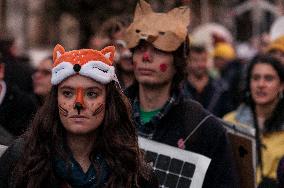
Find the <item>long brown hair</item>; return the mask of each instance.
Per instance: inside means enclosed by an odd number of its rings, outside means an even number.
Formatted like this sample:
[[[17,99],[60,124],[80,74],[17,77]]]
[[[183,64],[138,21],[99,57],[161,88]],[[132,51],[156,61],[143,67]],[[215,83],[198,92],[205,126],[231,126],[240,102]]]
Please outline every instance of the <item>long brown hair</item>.
[[[99,151],[105,159],[110,168],[111,172],[110,177],[107,183],[107,187],[139,187],[139,178],[147,179],[149,176],[149,169],[142,159],[142,155],[139,149],[138,144],[136,130],[131,119],[130,106],[126,97],[117,87],[116,83],[112,82],[106,85],[106,110],[103,122],[96,131],[96,139],[94,147],[90,155],[90,160],[94,163],[95,154]],[[29,188],[50,187],[51,182],[57,181],[53,170],[52,163],[54,156],[59,156],[67,160],[67,153],[62,147],[65,137],[65,130],[60,121],[57,102],[57,87],[53,86],[51,92],[46,101],[35,117],[30,128],[24,136],[26,141],[22,156],[13,172],[13,187],[17,188],[22,187]]]

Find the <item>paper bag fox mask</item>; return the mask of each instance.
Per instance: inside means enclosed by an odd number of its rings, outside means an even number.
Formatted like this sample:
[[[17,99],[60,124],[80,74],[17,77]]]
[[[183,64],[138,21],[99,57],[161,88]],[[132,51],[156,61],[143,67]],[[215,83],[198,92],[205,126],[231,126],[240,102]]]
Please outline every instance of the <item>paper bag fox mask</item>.
[[[137,5],[135,12],[133,23],[128,27],[126,35],[126,40],[128,48],[133,48],[138,45],[140,40],[145,40],[151,43],[155,47],[163,51],[170,52],[174,51],[186,40],[187,34],[187,27],[189,23],[190,19],[190,12],[188,7],[181,7],[173,9],[167,13],[157,13],[153,11],[150,5],[143,0],[140,0]]]

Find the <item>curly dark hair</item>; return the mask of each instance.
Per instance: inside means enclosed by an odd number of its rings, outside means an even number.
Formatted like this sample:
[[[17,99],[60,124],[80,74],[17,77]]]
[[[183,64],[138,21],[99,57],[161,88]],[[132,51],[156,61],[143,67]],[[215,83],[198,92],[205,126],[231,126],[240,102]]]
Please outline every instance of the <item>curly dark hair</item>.
[[[95,163],[96,152],[100,152],[105,159],[111,170],[111,174],[106,186],[112,188],[117,187],[139,187],[140,178],[147,180],[150,176],[150,170],[144,162],[141,151],[139,150],[136,130],[131,119],[130,105],[125,95],[117,87],[116,83],[112,82],[106,85],[106,107],[105,116],[102,124],[96,131],[96,140],[90,155],[91,162]],[[50,184],[56,180],[52,164],[55,155],[67,160],[67,152],[61,147],[65,140],[66,132],[60,120],[59,115],[57,99],[58,86],[53,86],[50,94],[44,104],[35,116],[31,127],[23,136],[26,141],[23,154],[13,171],[12,175],[13,183],[12,187],[19,188],[39,188],[50,187]]]

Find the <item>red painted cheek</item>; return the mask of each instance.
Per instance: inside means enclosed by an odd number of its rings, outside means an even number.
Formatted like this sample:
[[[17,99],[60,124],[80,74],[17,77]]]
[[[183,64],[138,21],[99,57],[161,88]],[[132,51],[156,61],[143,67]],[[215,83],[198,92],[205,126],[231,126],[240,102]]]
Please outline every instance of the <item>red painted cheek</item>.
[[[160,67],[160,71],[162,72],[166,72],[168,68],[169,67],[165,64],[161,64]]]

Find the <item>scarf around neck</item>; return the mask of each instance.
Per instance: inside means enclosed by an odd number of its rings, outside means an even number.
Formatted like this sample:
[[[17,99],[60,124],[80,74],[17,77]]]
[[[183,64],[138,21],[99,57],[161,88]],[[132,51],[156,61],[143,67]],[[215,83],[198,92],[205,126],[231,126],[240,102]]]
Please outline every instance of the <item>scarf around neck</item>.
[[[64,159],[58,158],[54,159],[54,163],[55,175],[61,179],[63,181],[67,183],[73,188],[95,188],[104,187],[106,184],[108,180],[110,174],[110,170],[109,167],[103,157],[99,154],[97,154],[95,158],[95,162],[90,165],[90,166],[86,173],[83,171],[80,165],[74,158],[72,154],[70,154],[68,158],[68,161],[62,160]],[[96,168],[94,164],[94,163],[97,165]]]

